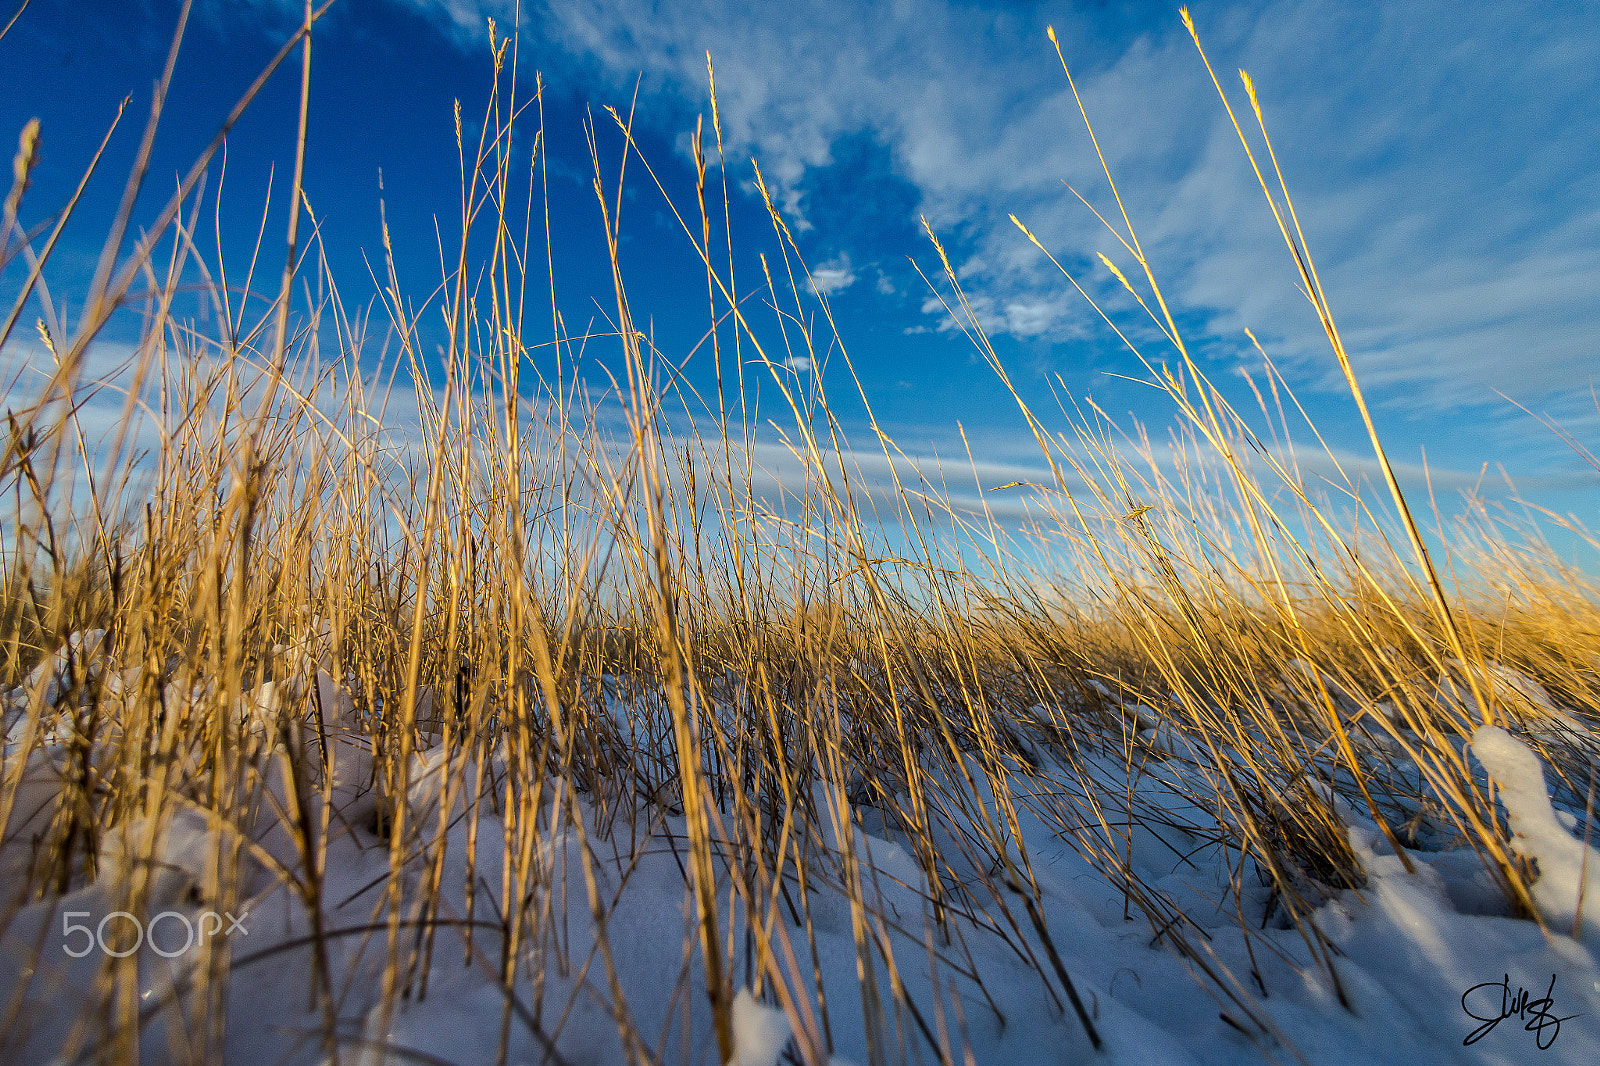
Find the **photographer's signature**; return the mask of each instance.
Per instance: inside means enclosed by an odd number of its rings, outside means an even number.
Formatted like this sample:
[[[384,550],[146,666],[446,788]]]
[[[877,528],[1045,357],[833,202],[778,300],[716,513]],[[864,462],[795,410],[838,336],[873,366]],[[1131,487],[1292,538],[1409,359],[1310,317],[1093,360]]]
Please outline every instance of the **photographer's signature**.
[[[1529,991],[1518,986],[1514,993],[1507,974],[1498,982],[1484,982],[1469,988],[1461,997],[1462,1008],[1470,1017],[1483,1023],[1464,1038],[1463,1045],[1470,1046],[1489,1034],[1505,1019],[1514,1018],[1521,1020],[1525,1031],[1535,1034],[1536,1045],[1541,1050],[1549,1049],[1559,1034],[1561,1023],[1580,1015],[1556,1016],[1553,994],[1557,978],[1553,973],[1544,997],[1532,998]],[[1495,990],[1500,994],[1496,1002]]]

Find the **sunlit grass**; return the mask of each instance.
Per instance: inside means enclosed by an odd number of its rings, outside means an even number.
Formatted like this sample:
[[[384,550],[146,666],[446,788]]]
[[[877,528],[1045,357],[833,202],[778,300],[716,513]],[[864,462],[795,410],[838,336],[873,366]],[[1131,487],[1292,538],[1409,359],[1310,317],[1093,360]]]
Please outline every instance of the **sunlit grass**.
[[[600,144],[632,145],[628,116],[609,113],[588,130],[614,286],[604,329],[570,336],[542,271],[561,267],[540,226],[544,130],[536,126],[534,171],[513,170],[512,130],[543,119],[508,39],[491,35],[495,70],[479,143],[462,140],[462,232],[439,288],[420,303],[401,289],[391,251],[378,272],[389,342],[380,356],[302,221],[297,160],[285,270],[206,260],[198,177],[182,186],[128,258],[119,215],[76,336],[53,339],[47,385],[11,393],[0,488],[9,503],[0,620],[8,736],[0,800],[5,924],[26,905],[99,883],[131,915],[152,911],[164,825],[197,815],[215,841],[202,893],[221,910],[263,890],[247,869],[291,886],[306,916],[319,1044],[333,1058],[362,1052],[342,1022],[327,883],[329,848],[358,831],[388,854],[361,935],[382,946],[381,1019],[428,990],[437,934],[460,926],[465,958],[506,989],[499,1032],[558,1033],[573,1003],[543,999],[545,974],[583,969],[604,998],[630,1062],[677,1054],[633,1016],[608,922],[627,887],[630,847],[681,847],[689,918],[679,988],[684,1011],[708,1012],[721,1061],[732,1059],[734,995],[745,984],[787,1014],[801,1062],[827,1062],[840,988],[822,989],[811,903],[820,883],[847,899],[868,1049],[887,1063],[903,1026],[946,1064],[960,1058],[960,1001],[914,1002],[899,972],[959,965],[958,917],[1014,947],[1050,998],[1100,1041],[1051,931],[1021,818],[1038,817],[1124,893],[1125,913],[1184,956],[1245,1024],[1267,1033],[1245,974],[1232,973],[1134,861],[1135,826],[1169,814],[1144,801],[1148,789],[1182,787],[1197,838],[1232,855],[1232,894],[1247,941],[1266,944],[1240,902],[1258,872],[1330,982],[1339,982],[1315,908],[1366,879],[1340,810],[1348,803],[1377,822],[1400,854],[1445,838],[1476,850],[1515,913],[1532,919],[1531,878],[1464,746],[1481,723],[1510,724],[1539,748],[1582,809],[1600,665],[1595,589],[1531,537],[1471,513],[1448,572],[1430,555],[1370,423],[1392,510],[1372,514],[1352,481],[1343,508],[1310,491],[1285,449],[1266,445],[1195,364],[1126,214],[1110,223],[1134,268],[1105,264],[1149,312],[1161,350],[1130,346],[1174,406],[1171,450],[1132,448],[1098,410],[1034,411],[1012,385],[949,266],[929,281],[1017,402],[1052,480],[1029,487],[1036,513],[1020,532],[918,477],[888,434],[846,442],[828,390],[860,391],[849,354],[776,206],[762,259],[731,245],[717,103],[696,138],[697,198],[673,208],[704,271],[716,396],[695,394],[671,370],[688,354],[657,351],[629,299],[616,218],[624,181],[659,184],[634,150],[621,174],[602,172]],[[66,1052],[122,1061],[163,1013],[175,1061],[217,1057],[232,956],[210,943],[169,997],[141,1001],[136,957],[105,959]],[[143,314],[136,368],[119,378],[133,423],[107,442],[87,439],[71,400],[85,392],[84,359],[113,314]],[[1364,418],[1367,412],[1247,80],[1256,129],[1239,128],[1286,244]],[[922,873],[927,930],[890,913],[848,826],[871,824],[901,845]],[[6,326],[9,343],[55,237],[10,240],[34,159],[23,146],[0,254],[30,270]],[[770,418],[804,474],[775,500],[754,457]],[[582,349],[610,351],[623,371],[602,396],[575,373]],[[879,449],[895,474],[887,489],[863,476],[851,447]],[[464,863],[467,915],[442,914],[443,880]],[[197,276],[214,308],[209,329],[182,314]],[[581,896],[549,856],[575,834]],[[591,957],[565,956],[568,922],[593,923]],[[785,360],[828,353],[830,374],[800,381]],[[1552,704],[1500,679],[1497,665],[1539,682]],[[276,280],[275,294],[245,298],[243,278]],[[1109,760],[1126,768],[1117,790],[1095,769]],[[753,374],[766,374],[767,409],[754,407]],[[465,854],[451,828],[466,811]],[[68,638],[104,629],[97,648]],[[480,812],[504,829],[479,836]]]

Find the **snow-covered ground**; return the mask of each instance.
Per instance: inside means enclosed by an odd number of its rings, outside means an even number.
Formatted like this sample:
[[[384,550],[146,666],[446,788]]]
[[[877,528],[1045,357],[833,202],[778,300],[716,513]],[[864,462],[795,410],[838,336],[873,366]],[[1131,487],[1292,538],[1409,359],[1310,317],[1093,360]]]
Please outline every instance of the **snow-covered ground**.
[[[1573,813],[1552,808],[1538,758],[1511,732],[1481,729],[1471,751],[1496,782],[1519,846],[1543,874],[1532,890],[1545,924],[1512,917],[1479,857],[1466,848],[1409,851],[1412,873],[1363,814],[1339,803],[1368,883],[1323,902],[1312,918],[1329,945],[1326,964],[1289,920],[1237,850],[1218,842],[1215,823],[1187,799],[1186,760],[1152,761],[1138,787],[1134,819],[1114,804],[1127,779],[1121,758],[1088,754],[1052,781],[1099,782],[1100,824],[1126,830],[1109,838],[1173,917],[1157,930],[1056,822],[1062,797],[1016,790],[1017,821],[1038,894],[1036,923],[1024,887],[963,864],[962,827],[953,815],[937,831],[948,842],[945,926],[936,923],[921,869],[884,812],[861,807],[846,849],[836,830],[808,861],[809,937],[793,863],[758,903],[774,954],[763,966],[744,925],[745,906],[720,877],[721,950],[731,964],[733,1029],[740,1066],[805,1061],[807,1039],[823,1039],[814,1056],[843,1063],[1442,1063],[1600,1062],[1600,851],[1584,845]],[[225,929],[206,924],[211,858],[227,835],[199,810],[179,807],[156,828],[136,820],[101,839],[101,871],[128,870],[123,854],[157,854],[148,913],[169,916],[137,951],[141,1062],[181,1061],[187,1046],[245,1064],[328,1061],[327,1020],[336,1017],[339,1062],[563,1063],[715,1063],[718,1055],[702,970],[685,821],[641,803],[636,814],[594,811],[591,798],[552,778],[543,782],[530,911],[545,914],[536,943],[522,943],[513,993],[501,985],[506,844],[504,751],[485,761],[481,801],[468,802],[480,766],[454,761],[429,960],[407,973],[419,937],[415,909],[439,851],[418,846],[404,865],[396,967],[390,964],[390,843],[374,833],[369,751],[349,720],[351,699],[324,673],[319,680],[336,754],[320,920],[333,1003],[322,1004],[309,910],[272,867],[301,868],[279,813],[285,784],[268,775]],[[12,891],[67,762],[68,731],[29,736],[26,686],[7,696],[7,780],[20,783],[1,855],[9,916],[0,946],[0,1062],[97,1061],[78,1022],[104,994],[105,958],[87,928],[115,940],[119,887],[110,873],[58,897],[24,903]],[[186,1025],[204,937],[184,950],[185,928],[199,928],[232,954],[223,1043],[211,1047]],[[417,754],[410,786],[410,817],[433,839],[446,764],[438,747]],[[1076,1016],[1050,955],[1055,950],[1102,1046]],[[266,688],[251,697],[260,714],[294,692]],[[851,907],[849,852],[867,907]],[[834,792],[817,788],[816,810],[833,811]],[[386,1011],[385,969],[401,986]],[[1179,936],[1192,947],[1188,960],[1171,946]],[[469,901],[468,846],[476,860]]]

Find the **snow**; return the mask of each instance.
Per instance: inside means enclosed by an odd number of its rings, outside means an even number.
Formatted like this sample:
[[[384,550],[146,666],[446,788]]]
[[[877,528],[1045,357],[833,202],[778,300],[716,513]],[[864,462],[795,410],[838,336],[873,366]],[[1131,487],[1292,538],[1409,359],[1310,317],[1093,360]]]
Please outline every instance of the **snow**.
[[[1557,706],[1545,688],[1524,673],[1488,659],[1482,670],[1474,672],[1481,688],[1492,689],[1497,704],[1512,715],[1521,730],[1546,743],[1571,746],[1593,759],[1600,759],[1600,737],[1569,713]],[[1482,721],[1485,717],[1480,705],[1472,696],[1467,685],[1460,683],[1451,674],[1466,677],[1468,668],[1458,660],[1450,659],[1446,664],[1451,672],[1440,677],[1438,687],[1440,698],[1462,706],[1471,720]]]
[[[765,968],[745,950],[746,908],[719,864],[719,908],[736,1052],[729,1066],[815,1061],[846,1064],[1600,1063],[1600,853],[1584,845],[1577,812],[1553,806],[1538,753],[1500,728],[1484,727],[1472,737],[1470,752],[1494,783],[1515,849],[1538,868],[1532,894],[1544,926],[1511,915],[1482,860],[1458,843],[1419,833],[1408,871],[1376,825],[1341,799],[1336,805],[1367,879],[1360,890],[1332,891],[1311,917],[1328,946],[1314,951],[1261,880],[1235,871],[1250,861],[1221,841],[1215,819],[1184,795],[1196,772],[1183,743],[1148,749],[1149,763],[1130,795],[1124,753],[1081,753],[1073,772],[1098,797],[1098,823],[1081,807],[1062,806],[1061,789],[1010,779],[1018,815],[1006,860],[1019,865],[1024,850],[1038,889],[1033,902],[1102,1042],[1098,1051],[1067,1003],[1028,910],[1030,888],[1001,886],[972,841],[980,829],[947,810],[935,827],[952,883],[945,888],[949,915],[942,930],[928,905],[929,888],[899,818],[852,795],[857,819],[846,823],[836,801],[856,790],[819,788],[813,798],[823,824],[803,897],[792,870],[785,887],[795,907],[805,902],[829,1032],[821,1030],[807,924],[779,895],[759,919],[771,922],[775,958]],[[344,1062],[713,1063],[717,1057],[686,876],[687,828],[682,818],[645,805],[603,818],[591,799],[554,776],[522,787],[540,787],[545,812],[528,857],[555,919],[528,945],[511,996],[499,982],[507,826],[499,813],[508,783],[501,752],[486,754],[482,768],[425,734],[415,756],[406,798],[428,837],[442,829],[437,919],[428,967],[385,1010],[388,841],[376,835],[372,752],[356,721],[352,697],[313,648],[300,662],[310,684],[268,683],[243,699],[240,714],[264,725],[288,700],[321,707],[321,729],[302,729],[307,765],[320,775],[327,735],[331,810],[320,915]],[[80,1012],[100,994],[101,959],[71,957],[71,923],[97,928],[124,907],[130,856],[153,855],[149,910],[181,914],[198,928],[206,912],[226,910],[241,923],[208,941],[232,961],[225,1030],[218,1048],[195,1043],[178,1006],[201,973],[208,945],[184,946],[180,922],[135,953],[143,1015],[141,1062],[181,1061],[180,1048],[246,1065],[328,1062],[305,900],[283,878],[301,859],[278,814],[289,799],[281,770],[267,773],[253,823],[229,829],[190,806],[172,808],[158,823],[137,817],[100,841],[99,878],[80,878],[65,896],[18,899],[13,889],[40,814],[61,787],[62,741],[39,729],[31,752],[8,748],[5,770],[21,787],[1,849],[0,1004],[15,1004],[10,1030],[0,1032],[0,1062],[51,1062],[71,1047]],[[1158,925],[1093,858],[1084,838],[1127,858],[1164,917]],[[870,948],[859,955],[846,852],[860,865]],[[61,662],[4,698],[9,732]],[[418,846],[400,886],[410,908],[436,854]],[[223,892],[216,877],[217,854],[241,854],[237,886]],[[601,947],[590,902],[591,882],[605,922],[610,959]],[[993,803],[994,784],[971,762],[981,792],[968,800]],[[1062,832],[1061,811],[1079,810],[1082,838]],[[1062,760],[1059,750],[1034,739],[1028,757]],[[475,832],[476,878],[468,895],[467,840]],[[309,797],[313,824],[321,823],[321,779]],[[400,959],[417,943],[412,924],[399,937]],[[1129,711],[1142,726],[1160,713],[1144,704]],[[1581,926],[1573,936],[1580,882],[1586,877]],[[1511,1014],[1466,1044],[1511,1002]],[[88,638],[78,646],[115,668]],[[484,781],[482,803],[467,795],[471,782]],[[619,1017],[633,1032],[635,1049],[619,1035]]]
[[[1540,877],[1530,891],[1542,918],[1556,929],[1572,929],[1581,905],[1581,928],[1590,946],[1600,948],[1600,851],[1576,838],[1558,820],[1547,793],[1539,759],[1531,750],[1500,727],[1482,726],[1473,734],[1472,751],[1497,786],[1513,834],[1512,845],[1519,854],[1536,862]]]
[[[735,1047],[734,1056],[727,1066],[775,1066],[791,1032],[788,1020],[782,1011],[762,1005],[754,998],[749,989],[739,989],[732,1005],[732,1023]]]

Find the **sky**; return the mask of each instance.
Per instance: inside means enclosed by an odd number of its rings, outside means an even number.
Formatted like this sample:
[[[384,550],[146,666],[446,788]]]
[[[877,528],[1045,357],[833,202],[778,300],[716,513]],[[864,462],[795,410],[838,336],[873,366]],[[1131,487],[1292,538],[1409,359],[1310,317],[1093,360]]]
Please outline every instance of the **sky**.
[[[570,331],[615,308],[584,122],[594,121],[604,181],[613,188],[623,150],[605,106],[633,111],[636,143],[681,208],[693,206],[692,129],[709,108],[705,53],[714,61],[737,271],[749,283],[778,248],[752,180],[756,161],[832,313],[878,423],[908,456],[961,456],[968,441],[986,476],[1035,476],[1042,464],[1014,401],[923,279],[940,269],[922,220],[938,235],[1016,388],[1054,430],[1068,428],[1059,400],[1092,401],[1129,430],[1137,419],[1159,440],[1174,420],[1170,399],[1132,380],[1144,370],[1062,273],[1007,218],[1014,213],[1154,362],[1173,355],[1096,256],[1137,267],[1075,191],[1108,218],[1121,218],[1045,27],[1053,26],[1141,244],[1201,368],[1243,409],[1255,407],[1242,373],[1262,379],[1252,331],[1337,455],[1357,463],[1370,454],[1363,428],[1233,128],[1173,3],[1069,2],[578,0],[337,0],[315,31],[306,190],[331,267],[348,305],[369,300],[381,258],[379,198],[392,232],[402,285],[420,299],[439,281],[439,251],[460,225],[454,103],[473,137],[491,84],[486,17],[516,31],[522,91],[542,76],[555,290]],[[1593,383],[1600,323],[1600,5],[1592,2],[1374,4],[1339,0],[1191,4],[1212,64],[1242,119],[1250,114],[1235,71],[1252,76],[1310,249],[1384,441],[1410,487],[1421,489],[1424,460],[1446,513],[1467,488],[1504,501],[1503,468],[1527,499],[1594,523],[1600,476],[1518,404],[1592,443],[1600,433]],[[176,0],[34,0],[0,48],[0,133],[40,118],[44,149],[20,221],[31,228],[67,198],[124,95],[133,103],[48,272],[58,315],[69,325],[114,210],[178,16]],[[240,94],[296,26],[296,0],[198,0],[193,9],[136,220],[150,220]],[[635,161],[627,175],[622,261],[636,318],[675,359],[689,353],[707,326],[705,278],[661,195]],[[299,60],[286,64],[229,138],[218,212],[225,260],[248,260],[276,166],[264,258],[270,288],[281,268],[282,191],[293,162]],[[784,370],[795,383],[820,372],[856,444],[871,445],[865,412],[839,358]],[[699,388],[711,381],[709,360],[696,355],[684,373]],[[15,263],[0,278],[8,306],[24,276]]]

